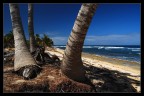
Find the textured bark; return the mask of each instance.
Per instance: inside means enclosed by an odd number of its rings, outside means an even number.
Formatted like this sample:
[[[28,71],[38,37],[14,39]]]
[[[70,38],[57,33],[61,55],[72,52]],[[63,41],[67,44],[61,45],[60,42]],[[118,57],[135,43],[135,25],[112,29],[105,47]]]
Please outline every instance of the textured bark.
[[[78,15],[76,19],[72,30],[68,40],[66,48],[64,54],[61,67],[62,73],[66,75],[67,77],[76,81],[85,81],[85,72],[83,68],[83,62],[82,64],[81,54],[84,41],[87,31],[91,21],[96,9],[97,5],[98,4],[85,3],[87,4],[82,4],[81,9],[79,11]]]
[[[36,45],[35,47],[35,42],[34,31],[33,18],[33,5],[32,4],[28,4],[28,27],[30,39],[29,38],[30,42],[30,52],[31,52],[35,51]]]
[[[23,28],[22,25],[22,24],[20,16],[18,4],[9,4],[11,19],[12,23],[13,31],[15,46],[15,55],[14,66],[14,70],[17,71],[21,68],[24,67],[33,65],[37,66],[37,65],[35,61],[31,55],[26,44],[26,41]]]

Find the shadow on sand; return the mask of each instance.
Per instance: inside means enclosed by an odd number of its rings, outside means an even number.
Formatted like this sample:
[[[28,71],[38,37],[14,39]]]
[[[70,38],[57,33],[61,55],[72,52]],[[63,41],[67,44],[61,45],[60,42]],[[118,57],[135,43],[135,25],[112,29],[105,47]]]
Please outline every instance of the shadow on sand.
[[[84,67],[86,71],[86,76],[93,84],[94,85],[97,92],[137,92],[135,88],[131,85],[132,83],[137,85],[140,86],[140,81],[139,81],[132,79],[131,79],[126,76],[133,76],[128,73],[122,73],[116,70],[109,70],[105,68],[99,68],[86,64],[85,64],[86,66]]]
[[[122,73],[116,70],[109,70],[105,68],[98,68],[87,64],[83,64],[85,65],[84,68],[86,72],[87,81],[81,83],[70,80],[69,80],[64,76],[62,75],[60,70],[60,66],[56,66],[51,64],[48,64],[44,65],[40,75],[34,79],[25,81],[21,76],[16,75],[14,71],[13,73],[13,64],[5,64],[4,67],[4,81],[4,92],[56,92],[60,93],[71,92],[94,92],[103,93],[122,92],[127,92],[125,93],[132,92],[137,92],[137,90],[131,85],[134,84],[140,87],[140,81],[128,78],[127,76],[133,76],[127,73]],[[90,85],[92,87],[90,87],[86,85]],[[10,69],[9,70],[5,70],[6,69]]]

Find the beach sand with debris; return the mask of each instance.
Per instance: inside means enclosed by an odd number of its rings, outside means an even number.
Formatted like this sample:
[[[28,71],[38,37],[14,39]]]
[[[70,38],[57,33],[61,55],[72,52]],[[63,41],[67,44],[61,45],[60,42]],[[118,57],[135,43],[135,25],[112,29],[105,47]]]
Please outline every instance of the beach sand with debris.
[[[83,64],[85,67],[86,75],[91,81],[95,87],[93,88],[98,92],[129,92],[141,92],[141,88],[140,84],[141,80],[140,68],[137,64],[141,65],[137,62],[133,62],[111,58],[95,55],[94,54],[82,53],[82,56]],[[92,92],[89,87],[83,84],[80,84],[73,81],[69,80],[62,74],[59,66],[55,66],[51,64],[47,64],[43,66],[42,65],[42,70],[40,74],[35,78],[31,80],[24,80],[22,76],[18,76],[14,73],[13,72],[13,63],[9,65],[9,61],[8,64],[4,64],[3,68],[4,76],[3,74],[4,80],[3,78],[4,85],[3,83],[4,88],[4,92],[38,92],[36,91],[43,92],[85,92],[83,91],[88,92],[86,91]],[[46,54],[48,52],[53,55],[57,55],[61,61],[63,57],[64,50],[57,48],[49,48],[45,50]],[[69,85],[69,87],[64,85],[67,84]],[[81,88],[85,88],[80,91],[79,91]]]
[[[137,62],[133,62],[125,60],[116,59],[114,58],[110,58],[102,56],[94,55],[95,54],[82,53],[82,60],[85,66],[85,64],[86,64],[96,67],[101,68],[105,68],[110,70],[114,70],[118,71],[122,73],[128,74],[127,77],[129,78],[140,82],[141,78],[140,72],[141,74],[140,64]],[[55,48],[55,50],[51,51],[53,50],[47,50],[44,52],[48,52],[54,55],[57,55],[60,59],[61,60],[62,60],[64,51],[63,49]],[[136,84],[132,84],[133,87],[134,85],[134,89],[135,87],[137,91],[140,92],[141,88],[138,83],[138,85]]]

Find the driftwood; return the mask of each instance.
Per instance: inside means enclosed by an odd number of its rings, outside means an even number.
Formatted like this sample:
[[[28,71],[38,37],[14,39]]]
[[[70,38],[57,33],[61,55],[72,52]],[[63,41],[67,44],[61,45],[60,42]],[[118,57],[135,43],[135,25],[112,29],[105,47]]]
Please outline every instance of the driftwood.
[[[35,78],[40,72],[41,68],[40,68],[36,66],[28,66],[24,67],[20,68],[21,69],[16,72],[18,75],[25,77],[23,78],[27,80]]]
[[[38,65],[42,65],[48,63],[53,64],[59,66],[60,64],[60,59],[55,55],[51,55],[49,52],[48,54],[43,51],[46,49],[38,47],[35,51],[31,53]],[[41,69],[35,66],[26,66],[28,67],[21,68],[21,69],[18,73],[24,77],[24,79],[30,79],[35,78],[40,71]]]
[[[59,65],[60,63],[60,59],[55,55],[53,55],[49,53],[45,53],[44,50],[46,49],[42,48],[38,48],[33,52],[31,53],[34,58],[38,64],[39,65],[45,64],[48,63],[56,65]]]
[[[55,55],[51,55],[49,52],[48,54],[44,52],[46,50],[43,48],[38,47],[35,51],[31,53],[38,65],[42,65],[48,63],[53,64],[59,66],[60,64],[60,59]],[[22,68],[20,68],[22,69],[18,71],[19,75],[21,75],[25,78],[23,79],[28,79],[26,80],[34,78],[38,75],[38,72],[39,74],[41,69],[36,66],[27,66]]]
[[[12,52],[4,52],[4,59],[3,57],[4,64],[10,61],[13,61],[11,62],[13,65],[14,61],[14,51]]]
[[[44,50],[46,49],[38,47],[35,51],[31,53],[35,60],[38,65],[42,65],[47,63],[52,64],[58,66],[60,66],[60,60],[56,55],[52,55],[49,53],[45,53]],[[39,72],[40,72],[41,68],[40,68],[36,66],[26,66],[21,68],[17,71],[16,72],[17,74],[24,77],[24,79],[31,79],[36,77]],[[12,52],[4,52],[4,63],[9,62],[7,61],[12,61],[14,64],[14,51]]]

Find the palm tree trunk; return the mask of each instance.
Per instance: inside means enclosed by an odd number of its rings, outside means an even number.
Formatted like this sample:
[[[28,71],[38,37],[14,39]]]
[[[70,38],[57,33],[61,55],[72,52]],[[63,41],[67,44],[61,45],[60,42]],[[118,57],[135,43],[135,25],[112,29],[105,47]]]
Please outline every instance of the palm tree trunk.
[[[28,27],[30,39],[30,52],[36,51],[35,50],[35,46],[36,48],[35,43],[34,31],[33,22],[33,5],[32,4],[28,4]]]
[[[97,5],[98,4],[94,4],[86,3],[87,4],[82,4],[81,8],[76,19],[71,33],[68,40],[66,48],[64,54],[61,67],[62,73],[68,77],[68,78],[78,81],[85,81],[86,77],[85,79],[85,72],[84,70],[82,61],[81,56],[82,49],[86,34],[91,21],[96,9]]]
[[[33,58],[30,53],[26,44],[26,41],[23,28],[22,25],[22,24],[20,16],[19,8],[18,4],[9,4],[11,18],[13,30],[14,39],[15,47],[15,55],[14,66],[14,70],[17,71],[21,68],[28,66],[38,66]]]

